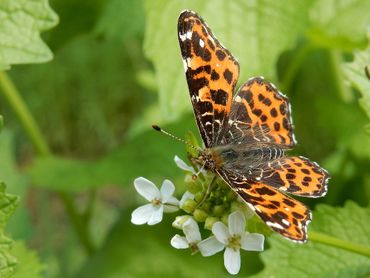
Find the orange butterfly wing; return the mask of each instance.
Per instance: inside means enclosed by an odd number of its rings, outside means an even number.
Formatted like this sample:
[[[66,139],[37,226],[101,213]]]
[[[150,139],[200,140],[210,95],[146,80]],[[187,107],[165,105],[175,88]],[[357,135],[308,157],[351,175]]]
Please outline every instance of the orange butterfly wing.
[[[239,64],[227,49],[224,48],[214,36],[203,20],[196,14],[190,11],[185,11],[181,13],[178,22],[178,37],[192,103],[197,123],[201,136],[206,147],[210,147],[216,145],[222,139],[222,133],[227,125],[228,117],[230,112],[234,89],[239,76]]]
[[[265,142],[275,144],[287,148],[292,148],[296,143],[293,130],[290,105],[287,97],[277,90],[275,86],[271,83],[266,81],[261,77],[255,77],[246,82],[239,90],[234,99],[231,109],[230,117],[231,123],[231,130],[241,133],[238,137],[242,137],[246,133],[252,133],[253,138],[258,142]],[[228,138],[227,141],[231,142],[234,138]]]
[[[252,182],[243,177],[234,175],[231,173],[220,171],[218,173],[249,206],[268,226],[285,237],[297,242],[303,243],[307,241],[307,226],[312,218],[310,210],[300,202],[279,192],[278,190],[260,182]]]

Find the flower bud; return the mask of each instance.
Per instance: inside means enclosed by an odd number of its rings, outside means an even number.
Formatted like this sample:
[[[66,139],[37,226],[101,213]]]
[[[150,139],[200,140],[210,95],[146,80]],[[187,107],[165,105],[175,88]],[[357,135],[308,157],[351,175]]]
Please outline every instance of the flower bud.
[[[174,223],[173,221],[172,225],[174,228],[182,230],[183,229],[183,225],[186,221],[190,219],[192,217],[189,215],[181,215],[183,216],[178,216],[176,217]]]
[[[187,199],[184,203],[182,207],[182,208],[185,212],[189,213],[193,212],[197,204],[197,202],[191,199]]]
[[[204,193],[200,191],[198,191],[195,195],[194,199],[197,203],[201,201],[203,199],[204,195]]]
[[[205,221],[204,228],[208,230],[212,230],[212,228],[213,224],[221,220],[217,217],[207,217]]]
[[[200,208],[207,212],[207,213],[210,212],[211,208],[211,202],[207,201],[205,201],[201,206]]]
[[[195,194],[200,191],[201,191],[202,188],[197,179],[194,180],[193,175],[186,175],[185,180],[186,184],[186,188],[190,193]]]
[[[212,210],[213,214],[214,215],[220,217],[224,214],[225,210],[224,206],[222,205],[215,205]]]
[[[200,209],[195,209],[194,214],[193,212],[194,219],[198,222],[204,222],[208,216],[208,215],[204,210]]]

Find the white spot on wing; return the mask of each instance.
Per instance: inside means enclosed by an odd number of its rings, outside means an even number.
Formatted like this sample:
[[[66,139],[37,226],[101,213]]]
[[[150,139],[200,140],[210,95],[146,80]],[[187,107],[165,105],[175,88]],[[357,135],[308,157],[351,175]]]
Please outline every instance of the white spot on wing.
[[[282,222],[289,227],[290,226],[290,222],[285,219],[282,219]]]
[[[201,39],[199,39],[199,43],[200,47],[202,47],[203,49],[204,45],[205,45],[203,40]]]
[[[186,60],[184,59],[182,60],[183,62],[184,71],[187,72],[188,68],[188,65]]]
[[[186,38],[189,39],[193,38],[192,37],[192,33],[193,35],[192,31],[188,31],[186,34]]]
[[[268,221],[266,221],[266,223],[268,226],[283,230],[284,229],[280,224]]]
[[[185,41],[186,39],[186,34],[181,34],[179,31],[179,37],[181,41]]]
[[[236,102],[240,103],[242,100],[240,96],[238,94],[235,98],[235,102]]]

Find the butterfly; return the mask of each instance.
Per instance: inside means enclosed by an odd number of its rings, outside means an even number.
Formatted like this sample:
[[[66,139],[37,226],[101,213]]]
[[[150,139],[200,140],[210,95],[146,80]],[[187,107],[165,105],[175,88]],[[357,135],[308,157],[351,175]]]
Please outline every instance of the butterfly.
[[[285,152],[296,145],[294,134],[289,100],[272,83],[265,81],[263,77],[253,77],[243,84],[234,95],[234,91],[239,77],[239,64],[230,52],[217,39],[201,17],[194,12],[186,10],[181,13],[178,20],[178,37],[189,91],[196,121],[204,146],[197,159],[206,169],[218,174],[268,226],[285,237],[296,242],[307,242],[307,225],[313,219],[310,211],[305,205],[286,194],[316,198],[324,196],[327,191],[327,184],[330,177],[327,171],[303,156],[286,156]]]

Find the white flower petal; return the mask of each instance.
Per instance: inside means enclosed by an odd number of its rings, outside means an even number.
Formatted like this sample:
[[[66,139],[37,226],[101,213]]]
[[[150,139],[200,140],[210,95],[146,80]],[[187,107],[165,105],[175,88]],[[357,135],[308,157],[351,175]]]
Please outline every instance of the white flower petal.
[[[141,206],[134,210],[131,215],[131,221],[133,224],[140,225],[147,223],[151,217],[154,211],[154,206],[151,204],[148,204]]]
[[[177,249],[184,249],[189,248],[189,246],[188,242],[185,237],[180,236],[176,234],[171,240],[171,246],[172,246]]]
[[[181,159],[177,156],[175,156],[174,159],[175,162],[178,167],[183,170],[191,172],[194,174],[195,174],[194,168],[188,165]]]
[[[254,233],[248,233],[244,235],[241,241],[241,248],[248,251],[263,251],[264,249],[264,237],[262,234]]]
[[[228,222],[229,230],[231,235],[241,235],[245,233],[245,229],[246,221],[243,214],[239,211],[236,211],[231,214],[230,214],[228,218]]]
[[[159,199],[160,197],[160,193],[158,189],[155,185],[155,184],[148,180],[142,177],[138,177],[140,178],[135,179],[134,184],[136,191],[147,200],[150,201],[151,201],[156,198]]]
[[[197,222],[196,222],[191,218],[185,222],[183,226],[183,231],[185,235],[188,242],[192,243],[196,243],[200,241],[201,240],[201,236]]]
[[[177,207],[179,206],[179,202],[178,199],[173,196],[169,196],[171,197],[165,202],[165,204],[174,205],[172,206],[177,206]]]
[[[213,236],[210,237],[198,243],[197,245],[199,249],[199,250],[203,256],[211,256],[223,250],[225,246],[220,242]]]
[[[184,203],[187,199],[194,199],[195,195],[194,197],[194,194],[193,194],[188,191],[186,191],[181,198],[180,203],[179,201],[180,208],[182,208]]]
[[[175,212],[179,210],[179,207],[177,206],[164,204],[163,207],[163,211],[166,213],[170,213]]]
[[[163,206],[161,205],[157,206],[153,206],[154,210],[149,220],[148,221],[148,225],[154,225],[162,221],[163,215]]]
[[[227,244],[228,240],[228,239],[230,236],[229,232],[226,226],[221,222],[216,222],[212,227],[212,231],[215,236],[217,239],[219,241],[224,244]]]
[[[241,264],[240,257],[240,251],[239,249],[235,250],[227,247],[225,250],[224,255],[224,263],[225,267],[229,273],[234,275],[238,273],[240,269]]]
[[[174,185],[171,181],[166,179],[166,180],[163,181],[160,191],[161,193],[161,197],[162,203],[166,203],[170,198],[173,194],[175,190],[175,186]]]

